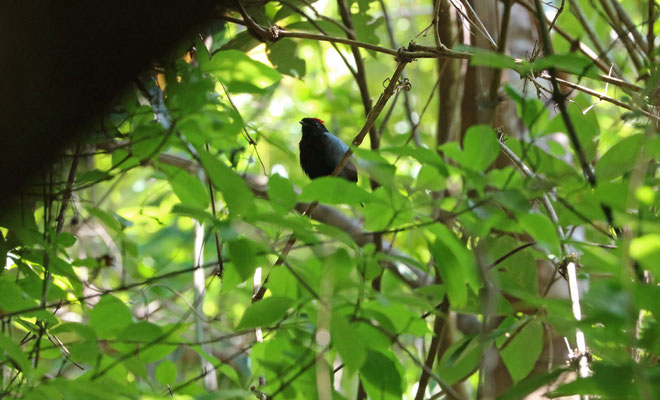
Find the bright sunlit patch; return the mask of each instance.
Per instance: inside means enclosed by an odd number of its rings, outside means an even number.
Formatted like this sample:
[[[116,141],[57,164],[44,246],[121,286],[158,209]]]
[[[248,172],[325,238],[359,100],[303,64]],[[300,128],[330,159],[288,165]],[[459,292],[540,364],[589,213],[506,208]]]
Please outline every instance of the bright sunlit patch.
[[[271,170],[271,174],[277,174],[285,178],[289,178],[288,173],[285,167],[281,164],[276,164],[272,166]]]
[[[144,180],[142,179],[138,179],[140,180],[135,181],[131,188],[134,192],[141,192],[145,189],[146,185]]]
[[[280,117],[283,115],[284,111],[284,106],[281,102],[277,101],[274,101],[270,103],[268,110],[272,117]]]
[[[410,27],[410,22],[409,20],[405,18],[400,18],[402,19],[398,19],[396,23],[396,29],[400,31],[407,31]]]
[[[409,126],[408,122],[404,121],[398,121],[394,126],[394,131],[399,134],[403,134],[409,131]]]
[[[336,81],[348,73],[348,71],[342,59],[338,53],[333,48],[329,48],[329,49],[325,51],[324,57],[327,71],[330,82]],[[354,62],[351,57],[345,57],[351,66],[356,69]]]
[[[272,67],[273,67],[268,58],[266,52],[266,48],[265,44],[262,43],[251,50],[248,54],[251,58],[255,60],[263,63]]]

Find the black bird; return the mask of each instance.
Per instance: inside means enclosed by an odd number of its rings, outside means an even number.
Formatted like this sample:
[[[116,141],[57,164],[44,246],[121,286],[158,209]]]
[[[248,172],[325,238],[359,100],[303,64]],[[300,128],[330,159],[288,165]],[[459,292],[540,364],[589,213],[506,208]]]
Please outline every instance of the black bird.
[[[303,170],[312,180],[318,177],[331,175],[334,170],[348,149],[348,146],[337,137],[328,131],[322,120],[315,118],[304,118],[299,122],[302,126],[302,137],[299,144],[300,152],[300,163]],[[342,171],[337,175],[353,182],[357,182],[357,169],[354,163],[349,160]]]

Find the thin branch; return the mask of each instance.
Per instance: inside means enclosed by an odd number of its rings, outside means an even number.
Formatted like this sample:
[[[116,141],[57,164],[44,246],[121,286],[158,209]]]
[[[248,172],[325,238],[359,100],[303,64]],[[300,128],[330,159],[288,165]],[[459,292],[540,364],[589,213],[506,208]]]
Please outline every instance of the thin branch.
[[[586,87],[560,78],[556,78],[556,81],[564,85],[580,91],[595,97],[600,100],[604,100],[617,106],[634,112],[641,113],[645,115],[650,118],[654,118],[660,120],[660,116],[655,115],[647,111],[641,109],[635,108],[630,105],[626,103],[608,96],[604,93],[601,93],[595,90]],[[552,77],[545,73],[538,75],[540,78],[551,81]]]
[[[478,31],[482,33],[489,43],[494,50],[498,48],[496,43],[473,8],[469,1],[465,0],[460,0],[468,12],[467,16],[454,2],[454,0],[450,0],[450,2],[462,16],[476,27]],[[473,19],[476,23],[472,21]]]
[[[351,46],[351,50],[357,69],[356,82],[358,86],[366,117],[372,109],[372,101],[369,92],[364,61],[361,55],[358,47]],[[348,38],[353,40],[357,40],[354,29],[351,13],[345,0],[337,0],[338,9],[344,25],[350,30],[347,34]],[[380,148],[380,136],[374,125],[369,129],[370,145],[372,150]],[[378,185],[372,180],[372,188]]]
[[[61,207],[57,219],[56,233],[60,233],[62,230],[64,225],[64,221],[69,201],[71,197],[73,184],[74,184],[78,162],[80,157],[81,145],[77,144],[75,149],[68,176],[66,185],[61,203]]]
[[[619,1],[613,1],[611,2],[618,16],[620,21],[625,25],[628,30],[633,36],[636,40],[632,43],[637,46],[642,54],[646,53],[647,45],[646,38],[642,36],[626,11],[623,8]],[[653,2],[652,0],[648,2]]]
[[[427,367],[422,370],[422,374],[419,380],[418,385],[417,392],[415,396],[415,400],[423,400],[430,377],[428,371],[432,371],[433,365],[435,360],[438,356],[438,352],[444,331],[447,329],[447,321],[438,315],[436,315],[435,318],[433,332],[433,337],[430,344],[424,366]]]
[[[561,258],[562,262],[566,261],[566,279],[568,284],[569,296],[571,300],[573,313],[575,318],[578,322],[581,320],[581,308],[577,281],[576,264],[573,260],[569,258],[569,249],[566,243],[564,234],[553,206],[547,194],[543,194],[542,201],[550,219],[556,227],[561,244],[560,248],[562,253]],[[578,355],[579,372],[581,377],[587,377],[589,374],[588,359],[586,349],[586,343],[584,333],[578,328],[576,328],[576,341],[578,349]],[[514,163],[520,169],[527,175],[531,177],[538,177],[523,162],[522,160],[501,141],[499,141],[500,147],[505,153]],[[541,7],[540,0],[535,0],[537,7],[540,13]],[[557,269],[554,270],[556,275]],[[548,287],[548,291],[549,289],[552,283]]]
[[[383,14],[388,35],[392,48],[399,48],[395,38],[391,20],[386,6],[384,0],[379,0]],[[408,90],[403,92],[404,98],[404,104],[408,120],[411,127],[415,126],[413,119],[413,111]],[[387,121],[384,118],[378,130],[380,136],[381,136]],[[416,145],[422,145],[418,135],[414,135]],[[396,101],[396,96],[392,106],[392,110]],[[402,79],[405,79],[405,74],[402,74]],[[421,120],[421,115],[418,119]],[[397,92],[398,97],[399,92]]]
[[[578,159],[584,175],[591,187],[595,187],[597,184],[596,176],[592,170],[581,144],[576,130],[568,111],[565,101],[566,95],[561,92],[557,79],[556,69],[551,66],[548,70],[553,91],[553,97],[560,111],[568,135]],[[546,56],[552,56],[554,52],[548,31],[545,25],[545,14],[544,16],[542,5],[540,0],[535,0],[537,17],[539,22],[540,33],[542,38],[544,52]],[[611,210],[608,205],[600,204],[603,210],[609,225],[613,227],[613,219]]]
[[[306,18],[321,34],[328,36],[328,33],[312,18],[308,15],[301,9],[292,4],[287,1],[280,0],[281,4],[285,5]],[[339,49],[335,43],[330,43],[340,57],[349,71],[354,77],[356,80],[358,76],[357,72],[350,64],[344,55]],[[343,28],[347,34],[349,31],[343,25],[331,19],[333,21]],[[311,5],[307,5],[313,9],[318,18],[319,15],[316,11]]]
[[[499,258],[485,269],[489,270],[495,267],[510,257],[523,250],[527,248],[536,244],[536,243],[537,242],[533,241],[532,242],[528,242],[521,245],[513,249],[504,255]]]
[[[325,41],[345,44],[351,46],[358,47],[397,57],[400,56],[406,59],[429,58],[442,58],[446,57],[451,58],[468,59],[472,56],[468,53],[444,49],[436,51],[415,51],[405,50],[399,54],[399,51],[368,43],[350,39],[303,32],[289,31],[282,28],[273,29],[273,33],[267,39],[271,41],[286,37],[293,38],[309,39],[319,41]],[[246,26],[250,26],[245,21],[227,16],[222,15],[217,18],[230,22]]]
[[[223,277],[224,267],[224,263],[222,253],[222,246],[220,242],[219,235],[216,228],[214,230],[214,236],[215,240],[217,257],[218,261],[218,269],[217,274],[220,279],[224,278]],[[217,219],[217,212],[215,202],[215,193],[213,184],[207,176],[207,182],[209,189],[211,205],[212,213],[213,217]],[[210,149],[208,142],[206,143],[206,149],[208,153]]]
[[[655,17],[655,12],[656,2],[653,0],[648,0],[648,18],[647,41],[647,57],[651,66],[655,64],[655,58],[654,54],[655,46],[655,35],[654,31]]]
[[[556,25],[552,28],[558,33],[574,47],[577,48],[598,67],[601,71],[606,72],[609,70],[610,65],[606,64],[600,60],[599,55],[597,54],[585,44],[571,35],[559,26]],[[531,13],[535,15],[535,7],[527,2],[527,0],[515,0],[517,4],[521,5]],[[544,20],[549,23],[550,23],[544,15]],[[507,0],[499,0],[503,2]]]
[[[638,72],[642,70],[643,66],[643,62],[637,48],[633,42],[628,36],[628,32],[622,28],[622,24],[617,15],[612,4],[609,0],[601,0],[600,2],[607,16],[607,21],[627,50],[633,64]]]
[[[623,76],[618,66],[611,58],[608,51],[603,46],[600,39],[597,35],[589,20],[584,13],[577,0],[569,0],[570,8],[571,11],[575,17],[580,23],[585,31],[590,40],[598,52],[598,57],[604,59],[609,65],[613,66],[617,76]]]
[[[508,30],[513,0],[506,0],[504,3],[504,8],[497,46],[497,53],[501,54],[505,54]],[[493,71],[489,95],[489,105],[491,113],[491,121],[494,120],[498,97],[498,90],[500,86],[500,82],[502,73],[502,69],[496,67]]]

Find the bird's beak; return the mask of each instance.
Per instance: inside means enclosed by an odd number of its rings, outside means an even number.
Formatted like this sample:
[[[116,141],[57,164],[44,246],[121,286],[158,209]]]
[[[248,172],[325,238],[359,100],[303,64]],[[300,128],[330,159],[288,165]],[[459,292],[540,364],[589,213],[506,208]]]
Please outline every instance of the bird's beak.
[[[304,124],[302,120],[298,122],[301,124],[302,125],[304,125]]]

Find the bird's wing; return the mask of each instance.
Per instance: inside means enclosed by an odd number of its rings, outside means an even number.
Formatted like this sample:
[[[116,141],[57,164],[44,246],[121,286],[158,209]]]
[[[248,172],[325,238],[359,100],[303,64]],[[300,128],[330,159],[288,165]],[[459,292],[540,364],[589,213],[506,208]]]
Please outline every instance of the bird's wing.
[[[333,152],[332,157],[336,166],[343,157],[348,150],[350,148],[342,141],[338,138],[332,134],[328,132],[326,134],[331,146]],[[358,175],[356,166],[350,159],[340,174],[339,175],[352,182],[357,182]]]
[[[335,165],[340,161],[346,152],[349,148],[343,141],[331,133],[326,131],[326,136],[330,145],[331,152],[331,156],[334,161]]]

